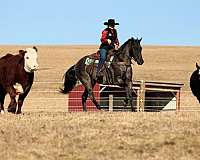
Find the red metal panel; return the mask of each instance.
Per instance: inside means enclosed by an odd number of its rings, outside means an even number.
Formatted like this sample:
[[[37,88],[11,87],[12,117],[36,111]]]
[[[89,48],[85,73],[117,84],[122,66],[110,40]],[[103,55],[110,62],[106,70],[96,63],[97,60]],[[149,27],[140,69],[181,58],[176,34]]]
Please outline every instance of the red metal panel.
[[[69,93],[68,106],[68,111],[71,112],[78,112],[83,111],[82,106],[82,95],[84,91],[84,89],[85,89],[83,85],[79,85],[77,86]],[[96,107],[90,99],[89,96],[86,103],[87,109],[87,111],[97,111]],[[97,83],[93,89],[94,94],[97,101],[99,102],[100,96],[99,89],[100,91],[100,85],[98,84]]]

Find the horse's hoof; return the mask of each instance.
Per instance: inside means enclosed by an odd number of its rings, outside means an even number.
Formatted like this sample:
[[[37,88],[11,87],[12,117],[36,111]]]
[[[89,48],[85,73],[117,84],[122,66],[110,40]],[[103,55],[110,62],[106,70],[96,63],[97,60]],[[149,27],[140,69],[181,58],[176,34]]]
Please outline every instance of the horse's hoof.
[[[138,110],[134,109],[133,108],[132,112],[136,112]]]
[[[101,108],[99,104],[97,104],[96,107],[99,111]]]

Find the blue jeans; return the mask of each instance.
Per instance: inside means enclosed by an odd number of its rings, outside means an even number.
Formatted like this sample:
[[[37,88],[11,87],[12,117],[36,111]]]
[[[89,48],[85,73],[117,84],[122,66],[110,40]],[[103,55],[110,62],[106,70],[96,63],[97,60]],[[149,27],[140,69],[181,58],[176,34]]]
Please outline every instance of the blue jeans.
[[[98,65],[97,70],[97,75],[99,73],[106,59],[107,54],[107,50],[105,48],[101,48],[100,51],[100,56]]]

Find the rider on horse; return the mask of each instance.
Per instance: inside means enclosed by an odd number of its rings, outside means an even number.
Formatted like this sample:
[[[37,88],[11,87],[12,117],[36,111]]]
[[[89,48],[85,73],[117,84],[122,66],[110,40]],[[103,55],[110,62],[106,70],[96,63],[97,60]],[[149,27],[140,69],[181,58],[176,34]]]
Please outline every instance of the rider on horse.
[[[100,51],[100,56],[98,65],[97,70],[97,76],[99,76],[99,73],[106,59],[107,54],[108,50],[113,49],[118,49],[119,45],[119,41],[117,35],[117,30],[115,29],[115,25],[119,25],[119,23],[115,23],[115,20],[113,19],[108,19],[108,22],[104,22],[104,25],[107,25],[107,29],[106,27],[102,32],[101,40]]]

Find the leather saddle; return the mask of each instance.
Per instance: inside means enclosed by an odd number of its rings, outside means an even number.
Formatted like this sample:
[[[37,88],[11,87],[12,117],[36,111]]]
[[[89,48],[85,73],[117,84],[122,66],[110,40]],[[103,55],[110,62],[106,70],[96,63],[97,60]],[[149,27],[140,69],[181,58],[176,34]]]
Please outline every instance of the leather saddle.
[[[114,49],[109,49],[111,50],[108,50],[107,54],[106,61],[110,61],[111,56],[115,56],[113,55],[118,51]],[[95,60],[99,60],[100,54],[100,50],[97,51],[97,52],[90,55],[89,57]]]

